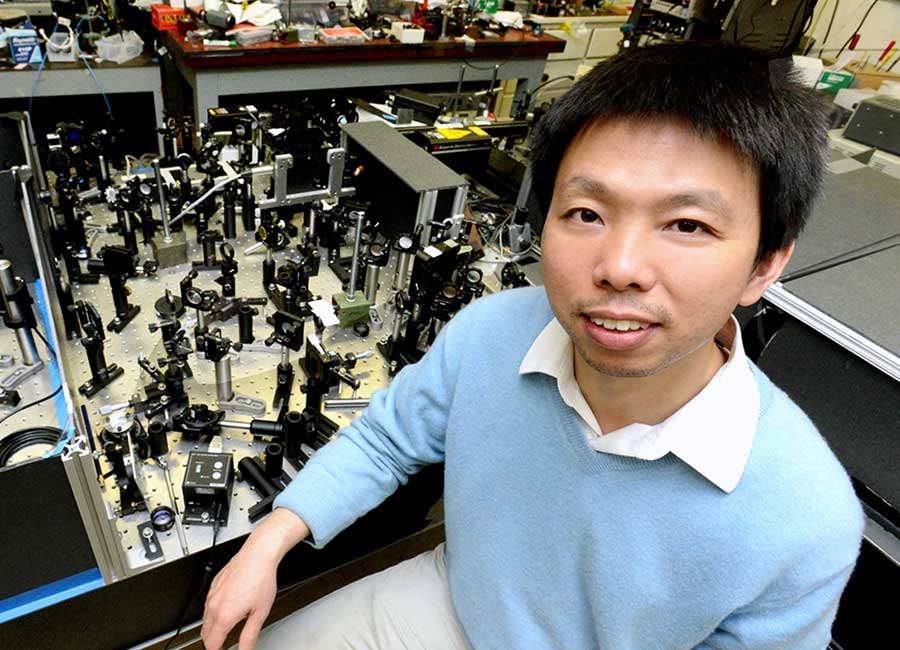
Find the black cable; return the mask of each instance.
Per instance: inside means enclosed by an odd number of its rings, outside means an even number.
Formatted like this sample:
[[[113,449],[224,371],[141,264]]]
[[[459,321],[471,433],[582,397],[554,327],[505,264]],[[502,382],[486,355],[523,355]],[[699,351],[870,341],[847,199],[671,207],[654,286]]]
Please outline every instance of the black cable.
[[[837,12],[840,0],[835,0],[835,2],[830,20],[829,21],[827,29],[822,41],[821,47],[819,53],[819,58],[821,59],[834,22],[835,17]]]
[[[793,14],[786,33],[785,36],[785,41],[779,49],[779,55],[783,56],[790,44],[791,33],[797,17],[802,7],[804,8],[804,16],[810,0],[798,0],[797,6]],[[802,33],[801,31],[800,37],[802,37]]]
[[[213,524],[213,539],[210,548],[210,554],[207,562],[204,568],[204,574],[200,588],[195,594],[182,611],[179,617],[175,633],[169,639],[162,650],[169,650],[171,644],[179,635],[184,624],[186,615],[194,604],[207,588],[212,579],[214,567],[214,554],[216,546],[219,529],[219,521],[221,502],[216,507]]]
[[[515,51],[508,57],[500,63],[496,64],[498,69],[503,67],[507,63],[517,56],[524,44],[525,40],[523,37],[519,42],[519,44]],[[465,65],[473,69],[483,71],[490,71],[494,69],[494,66],[484,67],[475,65],[463,58],[462,60]]]
[[[836,58],[840,58],[841,55],[852,40],[855,35],[861,30],[864,24],[870,13],[879,0],[873,0],[872,4],[868,8],[859,24],[839,50],[837,54]]]
[[[53,357],[55,362],[57,359],[56,354],[54,349],[45,337],[40,331],[39,329],[35,328],[34,331],[42,341],[46,347],[48,351]]]
[[[51,393],[30,403],[17,408],[4,416],[0,420],[0,425],[11,417],[27,409],[53,398],[61,392],[63,385],[62,380],[60,380],[60,385]],[[42,333],[36,327],[32,330],[37,334],[44,344],[58,366],[57,357],[54,349],[49,343]]]
[[[56,427],[31,427],[16,431],[0,440],[0,468],[6,467],[12,456],[27,447],[39,445],[56,445],[64,438],[64,431]]]
[[[805,17],[802,26],[800,37],[801,38],[806,35],[812,25],[816,0],[809,0],[807,7],[804,13]],[[799,46],[799,39],[798,44]]]
[[[53,392],[28,404],[17,408],[11,412],[0,418],[0,424],[1,424],[11,417],[27,409],[37,405],[55,397],[59,394],[62,389],[62,383]]]
[[[752,37],[755,32],[755,20],[757,15],[763,8],[767,4],[767,0],[761,0],[760,4],[759,4],[749,17],[750,21],[750,31],[747,33],[742,35],[738,39],[738,27],[737,20],[738,16],[735,16],[735,37],[737,45],[743,45],[744,40],[749,37]]]
[[[532,90],[532,94],[538,93],[537,91],[546,86],[559,81],[567,79],[574,81],[575,79],[574,75],[561,75],[549,79],[541,83]]]
[[[900,246],[900,241],[891,241],[900,238],[900,232],[873,242],[799,269],[785,275],[779,280],[783,283],[802,278],[808,275],[830,269],[846,263]]]

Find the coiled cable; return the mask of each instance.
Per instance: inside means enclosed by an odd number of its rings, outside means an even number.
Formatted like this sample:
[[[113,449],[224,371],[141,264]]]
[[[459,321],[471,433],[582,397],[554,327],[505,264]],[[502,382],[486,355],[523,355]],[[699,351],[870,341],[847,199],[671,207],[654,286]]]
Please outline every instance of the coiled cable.
[[[65,437],[62,429],[55,427],[40,427],[26,428],[16,431],[0,440],[0,468],[6,467],[13,455],[26,448],[38,445],[48,445],[55,446]]]

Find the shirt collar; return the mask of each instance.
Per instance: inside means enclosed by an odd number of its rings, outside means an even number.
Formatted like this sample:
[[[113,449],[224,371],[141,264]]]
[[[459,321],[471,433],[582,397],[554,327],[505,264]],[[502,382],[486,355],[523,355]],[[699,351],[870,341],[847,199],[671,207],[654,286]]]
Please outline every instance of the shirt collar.
[[[760,400],[758,387],[744,352],[741,335],[736,319],[732,317],[718,333],[715,339],[729,350],[729,358],[712,379],[695,397],[664,421],[656,425],[635,427],[635,435],[653,436],[662,450],[656,457],[671,452],[725,492],[732,493],[740,480],[750,454],[759,414]],[[538,335],[520,364],[519,374],[539,372],[556,378],[564,401],[578,412],[587,423],[597,424],[582,395],[573,396],[572,391],[581,392],[574,379],[572,342],[555,317]]]

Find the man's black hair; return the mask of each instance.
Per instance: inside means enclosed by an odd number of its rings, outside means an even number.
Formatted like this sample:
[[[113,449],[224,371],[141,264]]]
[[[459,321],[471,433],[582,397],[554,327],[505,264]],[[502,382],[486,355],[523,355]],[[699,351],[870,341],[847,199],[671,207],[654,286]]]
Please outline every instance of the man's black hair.
[[[802,230],[821,186],[826,157],[827,125],[825,106],[813,91],[799,84],[789,60],[771,60],[765,53],[741,47],[714,43],[689,42],[633,48],[602,62],[575,84],[539,121],[533,134],[531,163],[534,192],[544,216],[548,212],[558,169],[569,144],[582,131],[595,122],[612,119],[675,119],[689,126],[702,137],[727,142],[759,172],[760,188],[761,233],[756,261],[791,244]]]

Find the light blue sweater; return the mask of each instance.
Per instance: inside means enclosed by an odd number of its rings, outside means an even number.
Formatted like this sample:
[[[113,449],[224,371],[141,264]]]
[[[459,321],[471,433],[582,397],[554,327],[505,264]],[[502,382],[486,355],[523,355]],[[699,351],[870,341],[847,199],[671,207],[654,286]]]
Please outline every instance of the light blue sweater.
[[[448,583],[458,618],[470,645],[479,650],[616,650],[685,649],[822,650],[827,644],[839,597],[851,573],[860,546],[863,517],[846,473],[806,415],[754,366],[761,397],[759,423],[745,474],[732,494],[725,493],[671,454],[653,462],[599,453],[588,446],[574,411],[563,403],[553,378],[540,374],[518,375],[519,363],[552,314],[543,289],[510,290],[475,302],[452,320],[422,361],[401,371],[389,388],[374,395],[368,410],[312,460],[275,503],[298,514],[308,524],[319,547],[380,502],[423,465],[444,461]]]

